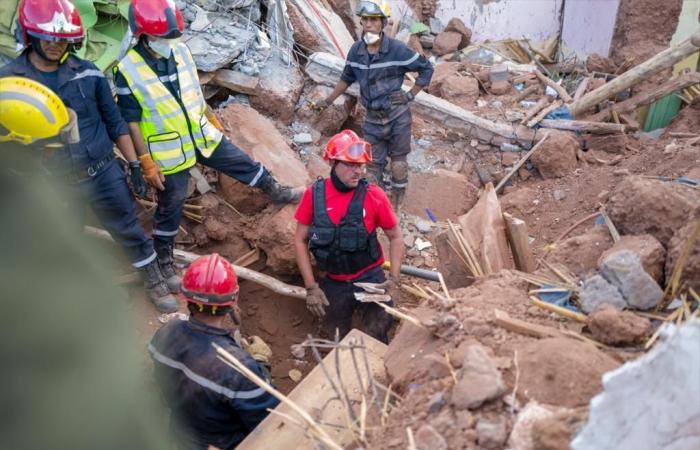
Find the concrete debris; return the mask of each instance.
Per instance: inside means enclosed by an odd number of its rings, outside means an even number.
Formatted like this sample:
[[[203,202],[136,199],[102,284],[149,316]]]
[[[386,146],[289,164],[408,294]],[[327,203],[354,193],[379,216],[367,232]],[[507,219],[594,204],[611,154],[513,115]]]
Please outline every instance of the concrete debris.
[[[443,31],[436,36],[432,47],[433,53],[438,56],[441,56],[452,53],[458,50],[463,38],[460,33],[453,31]]]
[[[479,83],[474,77],[457,74],[452,74],[443,80],[440,84],[438,95],[442,98],[449,101],[455,105],[465,108],[472,108],[476,100],[479,96]]]
[[[496,420],[492,421],[492,420],[481,419],[476,423],[477,441],[481,448],[493,450],[502,448],[508,436],[506,427],[507,425],[505,417],[499,416]]]
[[[320,133],[326,135],[332,135],[338,132],[349,118],[350,114],[356,103],[356,99],[348,95],[340,95],[329,107],[322,111],[315,111],[310,106],[310,102],[317,102],[329,96],[332,90],[330,87],[321,85],[312,85],[310,86],[305,86],[297,106],[296,114],[297,120],[307,124]]]
[[[534,401],[530,401],[518,414],[512,430],[508,440],[508,448],[511,450],[534,450],[534,445],[532,435],[532,428],[537,421],[551,417],[555,414],[555,410],[560,409],[547,405],[542,405]]]
[[[466,47],[470,44],[472,33],[472,31],[466,26],[462,20],[456,17],[452,17],[449,21],[444,30],[446,32],[456,32],[461,36],[461,40],[459,44],[458,49],[460,50]]]
[[[584,313],[589,314],[595,311],[605,305],[609,305],[619,309],[625,308],[627,304],[618,289],[607,281],[601,275],[594,275],[584,281],[579,293],[581,307]]]
[[[458,383],[452,388],[451,404],[458,409],[474,409],[486,402],[500,398],[505,392],[505,386],[501,374],[493,360],[482,346],[477,344],[470,346],[466,349],[462,367],[458,375]]]
[[[663,292],[654,279],[645,271],[637,254],[628,250],[623,250],[618,252],[612,253],[604,260],[600,267],[600,272],[603,277],[618,289],[629,306],[635,308],[645,310],[655,307],[661,300]]]
[[[298,133],[293,136],[293,142],[298,145],[304,145],[312,143],[313,141],[312,135],[309,133]]]
[[[589,315],[587,325],[592,334],[594,339],[604,344],[616,346],[625,346],[637,344],[647,337],[651,328],[651,324],[650,320],[628,311],[621,311],[615,307],[609,304],[605,304]]]
[[[269,59],[259,73],[260,84],[256,95],[250,98],[251,105],[268,116],[279,120],[288,125],[292,120],[295,108],[302,91],[304,83],[303,75],[295,63],[288,64],[278,58],[274,57]]]
[[[318,47],[318,51],[327,52],[344,58],[347,53],[354,42],[354,40],[340,17],[334,12],[326,8],[323,3],[317,0],[287,0],[290,12],[290,19],[292,16],[291,9],[295,8],[301,16],[300,20],[296,19],[292,22],[294,27],[303,22],[308,23],[307,32],[313,33],[316,43],[313,47]],[[309,43],[309,39],[303,41]],[[312,47],[311,51],[317,50]]]
[[[417,230],[422,233],[430,233],[432,229],[432,224],[428,221],[423,219],[417,218],[414,220],[414,224]]]
[[[649,234],[621,236],[620,240],[602,254],[598,263],[599,265],[612,253],[623,250],[628,250],[637,254],[641,261],[645,271],[655,280],[660,283],[663,279],[664,271],[664,265],[666,258],[666,251],[659,241]]]
[[[212,80],[213,83],[226,88],[234,92],[250,95],[255,95],[258,89],[259,81],[257,77],[251,77],[240,72],[226,69],[219,69],[215,74]]]
[[[660,342],[648,353],[603,376],[604,391],[591,401],[589,421],[571,443],[572,450],[615,450],[623,448],[665,450],[695,449],[700,447],[700,350],[700,319],[694,318],[680,327],[670,324],[666,325],[660,336]]]

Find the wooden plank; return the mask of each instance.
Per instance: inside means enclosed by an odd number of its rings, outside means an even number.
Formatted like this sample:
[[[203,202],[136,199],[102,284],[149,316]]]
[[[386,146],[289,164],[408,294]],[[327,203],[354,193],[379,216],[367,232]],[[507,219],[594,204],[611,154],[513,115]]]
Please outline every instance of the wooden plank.
[[[316,366],[292,391],[287,397],[308,412],[320,423],[341,426],[337,427],[320,425],[333,440],[344,448],[353,442],[350,432],[345,428],[345,414],[343,404],[337,400],[331,400],[336,394],[320,366]],[[316,443],[304,435],[304,430],[282,415],[272,413],[255,428],[237,448],[237,450],[282,449],[316,449]],[[361,383],[368,384],[363,360],[358,360],[361,376],[356,375],[350,350],[346,349],[334,349],[323,359],[325,366],[333,379],[334,384],[338,385],[335,366],[335,354],[339,352],[339,369],[343,377],[343,382],[351,401],[359,407],[361,400]],[[367,348],[367,356],[373,377],[382,384],[386,384],[386,375],[383,359],[388,346],[354,328],[340,343],[346,345],[352,342],[359,345],[361,336]],[[273,410],[297,420],[297,416],[288,405],[281,404]],[[356,357],[362,356],[356,351]]]
[[[502,213],[506,224],[506,232],[513,255],[516,268],[524,272],[531,273],[535,271],[536,265],[536,261],[529,243],[528,228],[526,222],[507,213]]]
[[[549,134],[545,134],[541,140],[522,158],[515,165],[511,170],[498,184],[495,188],[496,194],[506,183],[532,155],[549,136]]]
[[[509,331],[520,334],[537,338],[560,337],[566,337],[563,333],[554,328],[536,324],[533,324],[519,319],[515,319],[509,316],[509,314],[504,311],[498,309],[494,309],[494,314],[495,318],[494,323],[499,326]]]
[[[579,120],[566,120],[544,119],[540,121],[540,127],[546,128],[590,133],[595,134],[607,134],[624,133],[627,127],[625,125]]]
[[[578,85],[574,95],[573,100],[576,101],[584,95],[590,82],[593,78],[594,77],[591,76],[584,78]]]
[[[525,124],[532,118],[535,116],[546,107],[548,106],[552,98],[546,95],[539,99],[535,105],[528,109],[525,115],[521,121],[521,124]]]
[[[240,72],[227,69],[218,69],[211,81],[215,84],[226,88],[232,91],[250,95],[256,95],[259,83],[259,78],[249,76]]]
[[[516,97],[515,102],[519,102],[527,97],[540,91],[540,86],[538,85],[531,85],[523,90],[520,94]]]
[[[538,70],[536,70],[535,74],[539,80],[556,91],[560,98],[564,103],[569,103],[573,101],[571,97],[563,87],[555,82],[553,80],[546,76]]]
[[[574,117],[579,116],[602,101],[619,93],[643,80],[647,79],[654,74],[672,66],[676,63],[684,59],[688,56],[698,51],[699,48],[697,44],[700,43],[700,31],[696,31],[694,35],[678,44],[667,49],[652,57],[643,63],[631,69],[597,89],[593,90],[571,105],[571,112]]]
[[[551,112],[562,106],[562,100],[557,100],[541,111],[532,119],[527,123],[527,127],[532,128],[540,122]]]

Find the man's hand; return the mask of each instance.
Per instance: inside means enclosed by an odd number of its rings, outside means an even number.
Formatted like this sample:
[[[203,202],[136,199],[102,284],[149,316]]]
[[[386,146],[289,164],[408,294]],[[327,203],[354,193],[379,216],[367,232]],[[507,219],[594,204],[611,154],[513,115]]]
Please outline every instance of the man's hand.
[[[385,282],[375,285],[376,288],[384,289],[384,294],[391,296],[392,301],[397,302],[400,298],[401,294],[400,283],[400,279],[391,275],[390,274]]]
[[[324,293],[319,286],[318,283],[314,283],[311,287],[307,288],[306,298],[306,302],[307,308],[313,315],[320,318],[325,315],[325,306],[330,305]]]
[[[310,102],[310,106],[312,110],[319,112],[321,112],[329,107],[329,102],[325,99],[323,99],[317,102]]]
[[[244,346],[244,350],[251,354],[253,359],[264,364],[270,365],[271,363],[272,351],[269,345],[258,336],[252,336],[250,339],[250,343]]]
[[[139,161],[129,161],[130,177],[135,195],[140,198],[145,199],[148,191],[148,187],[144,179],[141,168],[141,165]]]
[[[165,178],[163,174],[154,162],[149,154],[145,154],[140,156],[139,155],[139,159],[143,173],[143,176],[150,185],[159,190],[162,191],[166,188],[164,186]]]
[[[403,105],[407,104],[414,99],[414,95],[409,92],[404,91],[400,90],[390,94],[389,98],[392,106],[396,106]]]

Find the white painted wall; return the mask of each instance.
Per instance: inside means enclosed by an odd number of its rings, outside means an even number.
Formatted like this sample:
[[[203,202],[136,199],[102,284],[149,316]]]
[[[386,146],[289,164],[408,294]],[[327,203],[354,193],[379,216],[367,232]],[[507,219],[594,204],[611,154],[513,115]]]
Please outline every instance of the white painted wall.
[[[458,17],[473,31],[472,41],[495,40],[526,37],[535,41],[544,40],[557,33],[560,26],[559,22],[562,0],[440,0],[435,16],[445,24],[453,17]],[[395,17],[407,8],[404,0],[389,0]],[[568,0],[574,3],[578,0]]]
[[[563,33],[562,37],[565,48],[573,50],[581,57],[593,53],[597,53],[603,56],[609,56],[610,49],[620,0],[568,0],[565,5],[564,12]]]

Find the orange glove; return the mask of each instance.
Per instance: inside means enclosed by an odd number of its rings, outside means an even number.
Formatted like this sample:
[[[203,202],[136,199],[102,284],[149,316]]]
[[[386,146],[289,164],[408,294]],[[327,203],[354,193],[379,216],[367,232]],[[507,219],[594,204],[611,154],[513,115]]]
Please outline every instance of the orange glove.
[[[216,116],[211,110],[207,109],[205,114],[210,123],[216,128],[220,131],[223,132],[225,131],[223,126]]]
[[[143,176],[150,185],[157,189],[162,191],[165,189],[164,184],[165,179],[163,175],[158,167],[154,162],[149,154],[145,154],[138,157],[141,164],[141,168],[143,173]]]

